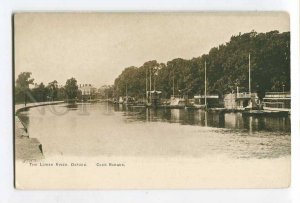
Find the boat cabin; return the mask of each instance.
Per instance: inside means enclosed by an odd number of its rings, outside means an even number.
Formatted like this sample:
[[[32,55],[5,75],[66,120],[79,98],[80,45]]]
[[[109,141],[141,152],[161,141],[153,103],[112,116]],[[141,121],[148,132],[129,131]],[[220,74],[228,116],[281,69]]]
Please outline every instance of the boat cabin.
[[[126,104],[131,104],[135,102],[135,98],[130,96],[125,96],[123,99],[123,103]]]
[[[150,105],[156,107],[160,105],[161,95],[162,92],[160,91],[155,90],[151,91],[147,91],[147,92],[148,103],[152,104]]]
[[[207,107],[209,108],[220,107],[222,104],[221,103],[218,95],[206,95]],[[198,105],[203,105],[204,107],[205,103],[205,95],[198,95],[194,96],[194,101],[195,103],[193,104]]]
[[[291,107],[291,96],[290,92],[266,92],[265,96],[263,99],[263,108],[267,110],[286,111],[290,111]]]
[[[235,110],[241,109],[257,107],[258,99],[257,93],[253,93],[243,92],[241,93],[235,93],[225,94],[224,97],[224,108],[229,109],[237,109]]]
[[[185,98],[181,98],[178,96],[172,95],[170,99],[170,107],[185,107],[187,103],[187,100]]]

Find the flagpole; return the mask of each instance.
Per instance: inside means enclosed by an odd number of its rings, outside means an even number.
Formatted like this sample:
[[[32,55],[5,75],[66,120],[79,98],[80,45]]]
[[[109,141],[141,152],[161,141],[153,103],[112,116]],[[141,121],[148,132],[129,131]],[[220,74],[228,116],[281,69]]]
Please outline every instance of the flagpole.
[[[207,88],[206,85],[207,87],[206,73],[206,59],[205,62],[205,108],[207,104]]]
[[[151,91],[152,90],[151,83],[151,67],[150,69],[150,102],[152,102],[152,98]]]
[[[148,92],[147,94],[148,88],[148,81],[147,77],[148,73],[147,75],[148,71],[148,70],[146,67],[146,104],[148,101]]]
[[[251,56],[249,52],[249,94],[251,94],[251,62],[250,64]]]
[[[175,78],[174,71],[173,69],[173,97],[175,97],[175,90],[174,87],[175,89],[174,82]]]

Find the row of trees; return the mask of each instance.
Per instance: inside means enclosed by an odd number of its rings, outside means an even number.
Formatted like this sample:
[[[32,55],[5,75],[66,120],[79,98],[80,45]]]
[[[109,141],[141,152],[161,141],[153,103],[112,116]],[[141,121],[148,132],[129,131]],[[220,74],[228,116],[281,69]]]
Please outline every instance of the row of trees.
[[[115,97],[127,95],[141,98],[145,97],[146,88],[149,90],[161,90],[163,98],[168,98],[172,95],[185,95],[191,98],[195,95],[204,93],[204,64],[207,63],[207,88],[208,94],[216,94],[223,95],[227,93],[235,91],[238,86],[241,91],[248,91],[248,60],[249,52],[251,55],[251,88],[253,92],[257,92],[262,99],[266,91],[282,91],[283,87],[286,91],[290,91],[290,32],[279,33],[279,31],[273,31],[265,33],[258,33],[254,31],[242,35],[232,36],[230,41],[217,47],[212,48],[209,53],[189,60],[179,58],[171,60],[166,63],[160,63],[155,60],[145,62],[142,66],[138,67],[132,66],[124,69],[122,73],[116,78],[113,86],[107,86],[104,91],[106,96]],[[56,80],[47,84],[35,84],[30,72],[23,72],[18,77],[16,81],[15,96],[15,103],[25,102],[59,100],[74,100],[78,95],[78,86],[75,78],[67,79],[65,86],[59,86]],[[33,85],[33,88],[28,88]]]
[[[78,87],[77,82],[75,78],[71,78],[67,80],[65,86],[59,86],[57,81],[55,80],[51,82],[46,85],[43,83],[38,84],[34,83],[34,79],[31,76],[31,72],[23,72],[19,74],[15,84],[15,103],[19,103],[40,102],[48,101],[69,100],[73,100],[77,97],[78,91]],[[33,85],[33,89],[29,87]]]
[[[251,53],[251,88],[253,92],[257,92],[262,99],[266,91],[282,91],[283,86],[287,92],[290,90],[290,32],[279,33],[279,31],[273,31],[265,33],[258,33],[253,31],[245,34],[230,37],[230,41],[217,47],[212,48],[209,53],[193,59],[187,60],[179,58],[169,61],[165,64],[159,63],[155,60],[146,62],[140,67],[136,67],[132,66],[125,69],[115,80],[112,92],[115,97],[125,95],[127,90],[128,95],[141,98],[145,97],[146,88],[154,90],[154,89],[162,91],[163,97],[168,98],[174,93],[176,95],[185,95],[192,98],[195,94],[204,94],[204,65],[206,60],[207,66],[207,90],[209,94],[216,94],[223,95],[235,91],[238,86],[243,91],[248,91],[248,57]]]

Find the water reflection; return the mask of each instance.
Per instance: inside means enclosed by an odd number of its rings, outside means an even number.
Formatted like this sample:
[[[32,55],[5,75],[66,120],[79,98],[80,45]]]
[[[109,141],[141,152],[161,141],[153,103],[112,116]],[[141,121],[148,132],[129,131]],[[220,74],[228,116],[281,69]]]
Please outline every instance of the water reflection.
[[[100,104],[85,104],[69,105],[63,104],[55,106],[56,110],[46,108],[45,113],[41,113],[41,107],[34,108],[20,113],[19,115],[23,122],[27,123],[30,136],[38,138],[43,143],[43,147],[46,157],[53,155],[69,156],[96,156],[100,155],[143,156],[189,156],[198,157],[209,156],[214,154],[225,155],[236,158],[273,158],[290,155],[290,117],[277,118],[265,117],[243,117],[241,113],[228,113],[208,112],[200,110],[186,109],[150,109],[118,105],[110,105],[106,103]],[[53,112],[67,112],[63,114],[57,114]]]
[[[76,111],[80,115],[89,115],[90,112],[97,111],[104,115],[114,115],[114,112],[122,113],[128,122],[134,122],[138,121],[145,122],[160,122],[179,123],[183,125],[194,125],[206,127],[224,128],[229,129],[245,130],[252,134],[253,132],[260,131],[274,132],[278,131],[288,133],[290,133],[291,128],[290,117],[263,117],[243,116],[242,113],[231,113],[209,112],[203,110],[187,109],[169,109],[165,108],[159,109],[152,109],[148,108],[119,105],[114,105],[106,103],[100,104],[68,104],[57,106],[55,107],[60,108],[67,109],[66,114],[70,111]],[[29,109],[18,114],[23,123],[27,126],[29,125],[29,118],[27,115]]]
[[[74,103],[75,104],[70,103],[72,104],[67,104],[66,107],[67,109],[72,110],[77,110],[78,108],[78,104]],[[85,104],[85,106],[86,106],[86,105]]]
[[[30,118],[29,120],[28,113],[29,109],[25,109],[27,110],[23,110],[22,112],[18,113],[18,116],[20,120],[26,128],[29,126]]]
[[[203,110],[187,109],[153,109],[125,107],[121,105],[116,105],[114,110],[116,111],[123,112],[127,119],[131,121],[160,122],[159,121],[174,123],[179,123],[183,125],[195,125],[213,127],[219,128],[238,129],[246,130],[252,133],[256,131],[277,131],[290,132],[290,117],[263,117],[243,116],[242,113],[231,113],[209,112]]]

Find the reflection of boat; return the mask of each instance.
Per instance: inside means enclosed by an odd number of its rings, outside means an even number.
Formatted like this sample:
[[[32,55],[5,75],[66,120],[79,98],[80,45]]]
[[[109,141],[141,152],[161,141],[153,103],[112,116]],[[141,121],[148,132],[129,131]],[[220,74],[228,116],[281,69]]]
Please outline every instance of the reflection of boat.
[[[187,109],[204,109],[207,107],[204,105],[197,104],[193,104],[189,106],[184,107]]]
[[[175,122],[179,122],[180,118],[180,110],[178,109],[172,109],[171,112],[171,121]]]
[[[244,116],[288,116],[288,112],[286,111],[282,111],[266,110],[248,110],[250,111],[245,111],[241,114]]]

